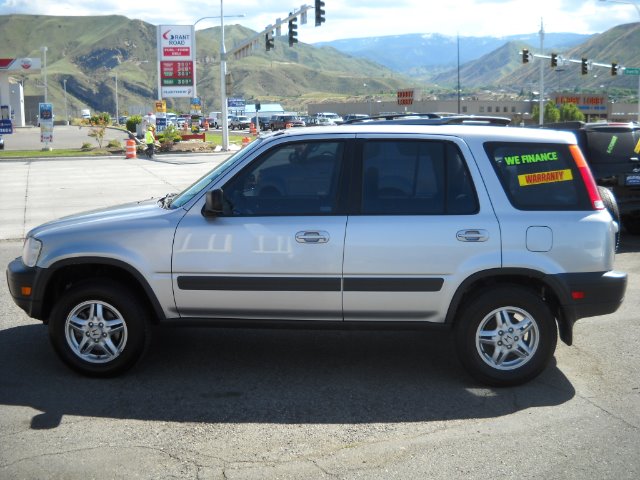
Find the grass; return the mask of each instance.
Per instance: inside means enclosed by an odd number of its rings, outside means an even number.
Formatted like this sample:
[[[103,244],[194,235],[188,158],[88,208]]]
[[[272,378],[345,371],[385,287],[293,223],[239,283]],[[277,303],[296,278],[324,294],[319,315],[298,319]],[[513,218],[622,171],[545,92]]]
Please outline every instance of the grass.
[[[0,159],[5,158],[45,158],[68,157],[104,156],[111,155],[119,155],[121,152],[114,153],[105,149],[100,149],[84,150],[77,148],[79,149],[53,149],[48,151],[46,150],[6,150],[0,151]]]
[[[96,148],[89,150],[78,149],[63,149],[41,150],[0,150],[0,159],[7,158],[46,158],[69,157],[76,157],[122,155],[124,156],[124,151],[117,150],[101,149]],[[218,146],[222,144],[222,133],[206,132],[205,140]],[[229,142],[233,144],[241,145],[243,138],[247,136],[253,138],[249,135],[229,132]]]

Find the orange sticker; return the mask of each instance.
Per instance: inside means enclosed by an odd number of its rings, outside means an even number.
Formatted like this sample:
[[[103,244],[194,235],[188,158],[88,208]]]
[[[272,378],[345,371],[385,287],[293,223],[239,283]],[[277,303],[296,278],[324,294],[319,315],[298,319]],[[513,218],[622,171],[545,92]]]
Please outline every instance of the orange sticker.
[[[569,181],[573,179],[572,173],[570,169],[563,170],[560,170],[518,175],[519,186],[526,186],[548,183],[552,183],[564,181]]]

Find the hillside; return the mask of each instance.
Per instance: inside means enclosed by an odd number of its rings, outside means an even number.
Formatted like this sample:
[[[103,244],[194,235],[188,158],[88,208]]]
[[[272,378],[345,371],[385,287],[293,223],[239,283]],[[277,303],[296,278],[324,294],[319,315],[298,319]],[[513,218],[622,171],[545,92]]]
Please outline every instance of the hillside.
[[[461,64],[473,61],[503,47],[508,42],[535,44],[539,41],[537,34],[524,34],[515,36],[497,37],[448,36],[436,33],[429,34],[411,34],[338,40],[313,44],[320,46],[331,46],[347,54],[370,59],[399,72],[412,75],[417,75],[456,65],[459,51]],[[545,41],[549,47],[565,50],[587,41],[592,35],[569,33],[550,33],[545,36]]]
[[[637,91],[638,85],[638,77],[621,75],[611,77],[609,68],[595,67],[588,75],[582,76],[580,72],[580,64],[570,63],[552,70],[549,59],[536,59],[528,64],[522,64],[521,49],[527,48],[534,53],[539,53],[539,47],[536,43],[510,42],[502,47],[476,60],[467,63],[461,66],[461,86],[469,88],[488,86],[518,92],[538,89],[540,73],[539,62],[544,62],[546,90],[575,90],[585,89],[596,90],[629,89]],[[591,37],[584,44],[570,48],[547,49],[546,41],[544,54],[549,55],[552,51],[566,58],[577,59],[585,57],[599,63],[608,64],[612,62],[631,67],[640,67],[640,22],[618,26],[603,33]],[[451,68],[447,70],[425,78],[426,81],[448,86],[454,89],[457,79],[457,68]]]
[[[59,113],[64,103],[64,79],[66,84],[70,114],[88,106],[95,111],[115,112],[115,78],[117,74],[119,111],[137,113],[148,107],[157,94],[156,49],[156,26],[121,16],[79,17],[63,17],[20,15],[0,15],[0,57],[42,57],[41,46],[47,45],[47,69],[48,99],[56,105]],[[281,102],[286,109],[303,110],[306,102],[345,98],[352,94],[362,92],[365,82],[372,93],[392,92],[407,85],[407,79],[371,61],[350,56],[328,47],[318,48],[302,43],[290,48],[283,37],[276,39],[276,49],[267,53],[262,47],[252,55],[240,60],[228,60],[227,68],[233,79],[231,95],[264,101]],[[196,68],[198,95],[202,97],[205,110],[219,110],[219,50],[220,26],[196,32]],[[229,51],[233,44],[255,35],[254,31],[238,25],[225,26],[226,47]],[[30,75],[17,79],[24,82],[26,95],[43,95],[42,75]],[[188,99],[168,99],[169,108],[188,110]]]

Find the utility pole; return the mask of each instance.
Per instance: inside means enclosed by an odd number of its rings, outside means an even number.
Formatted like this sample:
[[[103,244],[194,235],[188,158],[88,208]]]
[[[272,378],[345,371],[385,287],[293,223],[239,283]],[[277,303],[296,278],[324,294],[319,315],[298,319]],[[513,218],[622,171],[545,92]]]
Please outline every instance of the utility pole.
[[[540,73],[539,112],[539,123],[541,126],[544,122],[544,62],[540,61]],[[541,17],[541,25],[539,33],[540,37],[540,53],[543,54],[544,35],[543,20]]]

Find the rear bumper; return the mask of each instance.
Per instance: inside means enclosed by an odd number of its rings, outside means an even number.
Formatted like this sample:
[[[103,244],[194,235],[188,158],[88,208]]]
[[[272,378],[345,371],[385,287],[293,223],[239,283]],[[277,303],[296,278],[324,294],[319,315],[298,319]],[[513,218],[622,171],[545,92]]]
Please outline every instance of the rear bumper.
[[[560,293],[561,310],[563,317],[560,323],[560,332],[562,340],[570,346],[572,342],[572,333],[573,325],[578,319],[609,314],[615,312],[621,305],[626,291],[627,281],[627,274],[623,272],[611,271],[607,272],[571,273],[552,276],[557,284],[556,292]]]
[[[627,273],[610,270],[609,272],[586,273],[576,273],[563,275],[568,293],[565,306],[573,310],[575,320],[582,318],[603,315],[615,312],[620,306],[624,298],[627,284]]]

